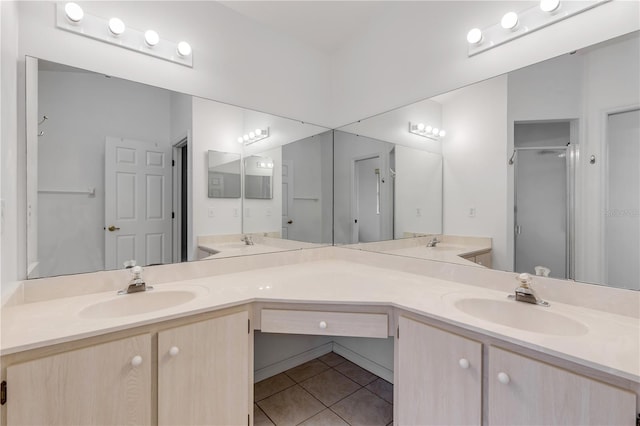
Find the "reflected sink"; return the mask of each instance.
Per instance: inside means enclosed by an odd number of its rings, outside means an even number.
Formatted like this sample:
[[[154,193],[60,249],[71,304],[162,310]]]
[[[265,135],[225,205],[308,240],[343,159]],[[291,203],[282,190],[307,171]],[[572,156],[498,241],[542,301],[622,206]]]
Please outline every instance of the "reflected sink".
[[[99,302],[88,306],[80,311],[79,316],[86,318],[111,318],[134,315],[151,312],[177,306],[188,302],[196,298],[197,295],[207,290],[204,288],[198,288],[200,291],[194,289],[184,290],[152,290],[143,292],[120,295],[105,301]]]
[[[549,311],[548,308],[511,300],[500,300],[476,298],[464,298],[454,302],[454,306],[459,310],[471,316],[487,321],[521,330],[545,334],[563,336],[577,336],[586,334],[589,330],[584,324],[563,315]]]

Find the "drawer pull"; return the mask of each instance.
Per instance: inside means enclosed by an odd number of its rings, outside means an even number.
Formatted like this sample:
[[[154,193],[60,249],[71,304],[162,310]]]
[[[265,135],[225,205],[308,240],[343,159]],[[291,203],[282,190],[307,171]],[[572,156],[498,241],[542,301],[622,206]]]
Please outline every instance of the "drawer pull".
[[[169,350],[169,354],[172,358],[173,357],[177,356],[179,352],[179,348],[176,346],[172,346]]]
[[[134,367],[140,366],[142,364],[143,360],[141,356],[139,355],[137,355],[133,357],[131,361],[131,365]]]
[[[462,357],[459,361],[459,366],[463,369],[468,369],[470,365],[469,361],[467,359],[463,358]]]
[[[326,329],[327,327],[327,323],[324,321],[320,321],[319,326],[322,329]]]
[[[510,383],[510,378],[508,374],[503,372],[499,372],[497,376],[499,382],[506,385]]]

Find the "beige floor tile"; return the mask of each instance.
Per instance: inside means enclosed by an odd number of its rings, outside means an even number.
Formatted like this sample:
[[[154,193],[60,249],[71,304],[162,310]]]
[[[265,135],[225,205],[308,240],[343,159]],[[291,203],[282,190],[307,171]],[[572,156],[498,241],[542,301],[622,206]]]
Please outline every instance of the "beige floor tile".
[[[335,403],[358,390],[361,386],[335,370],[330,369],[306,380],[299,384],[326,406],[330,406]]]
[[[273,422],[269,419],[263,411],[255,404],[254,405],[254,426],[274,426]]]
[[[305,422],[301,423],[301,426],[350,426],[345,421],[332,411],[330,409],[326,409]]]
[[[385,380],[380,378],[379,378],[365,387],[378,396],[390,403],[393,403],[393,385]]]
[[[335,367],[334,368],[352,380],[363,386],[365,386],[377,379],[378,377],[364,369],[349,361],[340,364]]]
[[[285,374],[298,383],[316,375],[330,368],[326,364],[316,359],[315,359],[286,371]]]
[[[257,403],[258,405],[273,422],[278,426],[295,425],[310,418],[325,409],[324,405],[312,396],[299,385],[296,385],[287,389]]]
[[[332,410],[348,423],[353,426],[382,426],[386,425],[393,420],[393,406],[368,390],[364,388],[360,390],[330,407]]]
[[[331,352],[326,354],[319,357],[318,359],[325,363],[331,367],[333,367],[346,361],[346,359],[339,355],[334,352]]]
[[[283,373],[271,377],[254,384],[254,401],[257,402],[285,389],[294,385],[295,383],[292,379]]]

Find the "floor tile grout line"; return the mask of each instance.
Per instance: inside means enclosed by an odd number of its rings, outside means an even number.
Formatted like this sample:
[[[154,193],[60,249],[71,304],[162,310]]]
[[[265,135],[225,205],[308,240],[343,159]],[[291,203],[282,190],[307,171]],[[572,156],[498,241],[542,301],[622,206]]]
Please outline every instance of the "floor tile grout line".
[[[256,403],[254,403],[258,408],[269,420],[274,426],[277,426],[274,419],[273,419],[267,414],[265,410],[264,410]],[[254,416],[254,422],[255,420],[255,414]]]
[[[348,425],[351,426],[351,424],[339,414],[330,407],[329,406],[329,410],[332,412],[342,420]]]

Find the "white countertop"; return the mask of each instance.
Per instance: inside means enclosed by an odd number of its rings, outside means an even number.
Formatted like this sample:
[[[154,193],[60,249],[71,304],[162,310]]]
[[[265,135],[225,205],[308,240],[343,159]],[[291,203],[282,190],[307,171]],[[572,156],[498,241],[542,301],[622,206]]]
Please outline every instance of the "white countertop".
[[[553,301],[551,307],[521,306],[525,309],[545,309],[572,319],[586,326],[588,333],[577,336],[559,336],[525,331],[479,319],[462,312],[454,306],[455,300],[466,297],[505,300],[508,293],[376,265],[379,254],[357,252],[358,261],[346,260],[357,255],[341,256],[345,249],[331,248],[317,253],[331,253],[330,258],[308,259],[301,262],[157,285],[153,291],[188,290],[198,294],[195,299],[179,305],[151,312],[113,318],[87,318],[81,316],[81,311],[92,304],[124,297],[144,297],[145,293],[117,296],[112,292],[89,294],[6,307],[2,309],[1,348],[0,354],[4,355],[176,318],[256,301],[302,303],[370,305],[388,305],[440,320],[457,326],[565,359],[636,382],[640,382],[640,321],[636,318]]]

